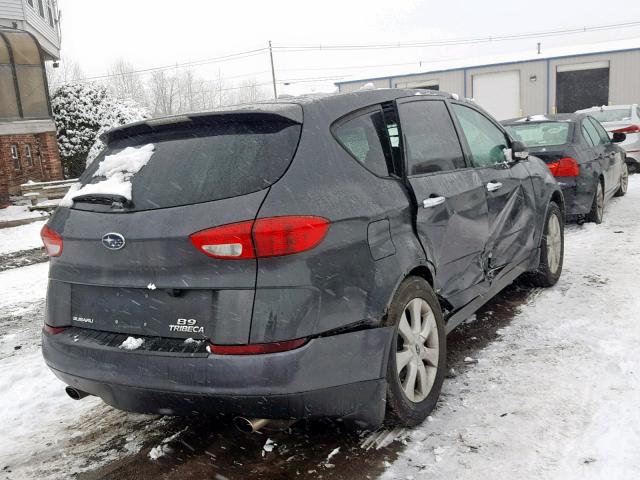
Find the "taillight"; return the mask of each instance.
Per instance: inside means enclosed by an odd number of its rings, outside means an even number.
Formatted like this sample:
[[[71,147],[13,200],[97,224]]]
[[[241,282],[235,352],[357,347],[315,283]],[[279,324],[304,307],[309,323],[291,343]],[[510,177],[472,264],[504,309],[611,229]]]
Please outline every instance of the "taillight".
[[[190,237],[192,243],[202,252],[210,257],[222,259],[248,259],[288,255],[302,252],[313,248],[321,242],[327,233],[330,223],[324,218],[313,216],[284,216],[278,217],[265,218],[220,226],[194,233]]]
[[[45,324],[44,323],[43,330],[43,331],[49,334],[55,335],[60,333],[66,330],[69,327],[55,327]]]
[[[626,133],[624,134],[631,133],[636,133],[640,132],[640,126],[635,124],[633,124],[626,127],[619,128],[611,131],[613,132],[611,133]]]
[[[56,232],[50,228],[46,224],[41,231],[41,238],[43,242],[47,255],[51,257],[56,257],[61,255],[63,248],[63,240],[61,236]]]
[[[579,176],[580,170],[578,162],[573,158],[569,157],[565,157],[555,162],[547,164],[547,166],[552,174],[556,177],[574,177]]]
[[[241,345],[219,345],[211,344],[207,346],[207,352],[220,355],[249,355],[275,353],[291,350],[298,348],[305,344],[307,340],[306,338],[302,338],[293,340],[278,342]]]

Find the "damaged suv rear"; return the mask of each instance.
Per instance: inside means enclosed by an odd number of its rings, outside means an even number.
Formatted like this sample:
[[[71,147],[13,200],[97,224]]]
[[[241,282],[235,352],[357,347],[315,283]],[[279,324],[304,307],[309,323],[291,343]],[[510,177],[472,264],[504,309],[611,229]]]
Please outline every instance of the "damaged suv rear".
[[[249,105],[216,112],[150,120],[115,129],[105,136],[106,147],[67,196],[42,232],[51,261],[43,342],[44,359],[76,398],[89,393],[122,410],[167,414],[222,412],[269,419],[340,417],[376,426],[386,415],[405,425],[419,423],[436,403],[446,369],[445,334],[522,273],[528,272],[539,285],[552,285],[560,275],[562,263],[562,194],[542,162],[527,159],[525,150],[476,107],[444,94],[416,96],[411,90],[388,90]],[[441,158],[422,159],[425,171],[411,170],[423,135],[412,124],[416,106],[445,116],[424,155],[443,148]],[[493,148],[484,124],[474,133],[475,114],[503,136]],[[446,148],[459,157],[450,160]]]

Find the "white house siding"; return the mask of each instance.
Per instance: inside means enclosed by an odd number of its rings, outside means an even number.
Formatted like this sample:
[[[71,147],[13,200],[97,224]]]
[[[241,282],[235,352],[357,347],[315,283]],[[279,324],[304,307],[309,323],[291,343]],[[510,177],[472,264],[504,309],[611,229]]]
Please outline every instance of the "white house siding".
[[[51,57],[58,59],[60,56],[60,41],[55,21],[53,28],[49,23],[47,5],[47,1],[43,0],[45,19],[39,15],[38,4],[38,0],[33,1],[35,7],[32,7],[24,0],[24,10],[26,23],[24,29],[36,35],[43,49]],[[57,7],[55,2],[52,2],[52,9],[55,18],[57,15]]]
[[[17,28],[25,30],[35,35],[41,46],[45,54],[46,60],[59,59],[60,55],[60,39],[56,22],[52,27],[49,22],[47,4],[47,0],[43,0],[45,19],[39,15],[38,4],[38,0],[33,0],[33,7],[28,4],[26,0],[0,0],[0,25],[10,27],[12,27],[13,22],[17,23]],[[57,2],[52,1],[52,11],[55,17],[57,17]]]
[[[24,0],[0,0],[0,20],[2,25],[7,26],[11,26],[10,20],[20,20],[24,19],[24,15],[23,11],[22,2]]]

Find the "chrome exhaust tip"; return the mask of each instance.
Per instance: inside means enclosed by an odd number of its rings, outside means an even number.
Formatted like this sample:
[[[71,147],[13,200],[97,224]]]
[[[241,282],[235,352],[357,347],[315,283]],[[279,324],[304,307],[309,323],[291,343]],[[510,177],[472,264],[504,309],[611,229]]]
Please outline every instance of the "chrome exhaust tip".
[[[251,419],[239,416],[233,419],[234,426],[240,431],[244,433],[253,433],[258,431],[267,425],[271,421],[268,419]]]
[[[70,386],[68,386],[64,389],[68,396],[74,400],[79,400],[85,397],[90,395],[89,393],[76,389]]]

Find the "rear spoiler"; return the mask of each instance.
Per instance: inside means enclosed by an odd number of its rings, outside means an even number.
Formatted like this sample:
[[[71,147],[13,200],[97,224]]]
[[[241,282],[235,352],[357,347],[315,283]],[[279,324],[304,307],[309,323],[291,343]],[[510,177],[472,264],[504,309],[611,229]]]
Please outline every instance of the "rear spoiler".
[[[219,108],[214,111],[184,114],[164,117],[154,118],[117,127],[104,133],[99,138],[105,145],[112,141],[133,136],[145,134],[177,126],[194,126],[205,125],[217,117],[222,116],[236,115],[250,118],[258,116],[262,118],[267,117],[282,121],[284,119],[296,124],[303,124],[303,113],[302,108],[299,104],[291,103],[263,103]]]

